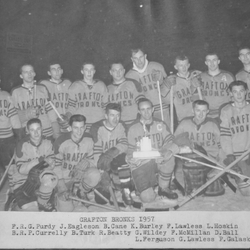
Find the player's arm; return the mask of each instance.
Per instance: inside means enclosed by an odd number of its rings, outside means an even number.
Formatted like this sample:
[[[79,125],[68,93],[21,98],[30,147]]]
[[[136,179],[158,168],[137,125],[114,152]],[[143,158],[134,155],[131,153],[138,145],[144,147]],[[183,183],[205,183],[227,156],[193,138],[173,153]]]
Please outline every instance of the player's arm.
[[[223,150],[226,154],[227,155],[233,154],[232,136],[231,132],[229,119],[231,119],[228,117],[228,113],[231,110],[223,108],[221,111],[220,117],[221,121],[220,128],[220,143]]]
[[[16,149],[16,153],[15,160],[17,168],[20,174],[22,174],[27,175],[32,168],[44,159],[41,158],[37,159],[38,158],[30,160],[31,156],[29,151],[28,153],[28,149],[26,146],[24,142],[19,142],[17,145]]]
[[[117,137],[117,143],[115,147],[119,150],[119,154],[126,152],[128,149],[128,140],[126,135],[125,126],[125,125],[121,123],[119,127],[119,129],[117,129],[118,134]]]
[[[128,145],[127,156],[126,155],[127,162],[130,162],[132,160],[133,156],[133,152],[136,151],[137,146],[136,143],[136,129],[133,125],[128,131],[127,136],[128,141]]]

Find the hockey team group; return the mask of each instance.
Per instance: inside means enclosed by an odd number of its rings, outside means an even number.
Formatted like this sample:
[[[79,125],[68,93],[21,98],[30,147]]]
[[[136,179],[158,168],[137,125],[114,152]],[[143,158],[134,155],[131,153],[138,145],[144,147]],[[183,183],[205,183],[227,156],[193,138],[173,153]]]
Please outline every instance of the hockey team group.
[[[207,54],[204,59],[207,71],[190,70],[189,58],[184,55],[177,56],[174,63],[175,73],[167,75],[164,68],[160,63],[148,61],[147,55],[143,49],[131,50],[132,69],[126,72],[123,63],[119,61],[112,63],[109,70],[113,82],[108,85],[95,78],[95,65],[91,62],[86,62],[81,66],[82,79],[74,82],[63,78],[63,70],[59,61],[51,62],[48,66],[49,79],[36,82],[34,67],[28,63],[20,67],[20,77],[24,83],[12,89],[11,93],[0,90],[0,139],[1,185],[8,178],[9,189],[5,205],[5,211],[90,211],[89,206],[94,206],[117,210],[121,207],[132,207],[140,209],[156,202],[171,204],[178,204],[178,190],[184,197],[200,195],[214,196],[223,195],[227,186],[233,190],[238,189],[241,195],[250,197],[250,110],[248,86],[250,86],[250,48],[243,47],[239,49],[239,59],[244,66],[235,76],[219,67],[220,62],[219,55],[213,52]],[[153,150],[159,150],[161,157],[133,158],[133,152],[138,151],[140,142],[143,137],[150,137]],[[175,175],[177,167],[182,170],[182,181]]]

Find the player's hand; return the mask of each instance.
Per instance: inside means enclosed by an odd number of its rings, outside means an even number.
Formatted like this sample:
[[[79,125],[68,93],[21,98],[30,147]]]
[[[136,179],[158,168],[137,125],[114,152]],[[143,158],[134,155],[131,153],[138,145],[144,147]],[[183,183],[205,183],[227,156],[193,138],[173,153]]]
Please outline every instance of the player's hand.
[[[173,86],[176,85],[176,75],[171,75],[167,77],[164,81],[165,86],[169,89]]]
[[[191,79],[201,74],[202,72],[198,70],[194,70],[193,72],[192,70],[190,77]]]
[[[67,116],[63,114],[61,114],[62,119],[61,120],[58,116],[57,121],[59,125],[62,129],[67,129],[69,126],[69,120]]]
[[[160,81],[161,77],[161,71],[153,69],[152,72],[152,79],[154,82],[159,81]]]
[[[53,169],[55,164],[54,158],[53,160],[51,157],[48,157],[43,160],[49,165],[49,168]]]
[[[196,75],[198,76],[191,78],[191,82],[192,86],[196,88],[201,87],[201,84],[202,80],[200,75]]]
[[[29,120],[33,118],[37,118],[38,117],[36,108],[35,107],[31,107],[27,109],[26,112],[27,120]]]

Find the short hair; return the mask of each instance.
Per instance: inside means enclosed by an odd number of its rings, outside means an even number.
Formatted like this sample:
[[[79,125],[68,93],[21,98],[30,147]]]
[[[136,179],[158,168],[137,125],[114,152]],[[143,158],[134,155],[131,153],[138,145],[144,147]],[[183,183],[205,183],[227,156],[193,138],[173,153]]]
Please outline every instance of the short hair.
[[[208,56],[214,55],[217,56],[218,60],[219,58],[218,53],[214,51],[213,51],[206,53],[205,60],[207,57]]]
[[[73,122],[84,122],[85,125],[86,123],[86,117],[84,115],[78,114],[73,115],[71,116],[69,121],[69,125],[72,126]]]
[[[148,99],[143,97],[144,98],[140,98],[138,101],[137,106],[138,104],[138,110],[139,108],[141,103],[143,102],[147,102],[151,104],[151,107],[153,107],[153,103]]]
[[[116,61],[112,63],[111,63],[109,67],[109,70],[111,70],[113,65],[115,64],[119,64],[123,66],[124,69],[124,66],[122,62],[120,61]]]
[[[122,111],[121,106],[119,103],[111,103],[107,104],[105,111],[107,115],[108,114],[109,110],[115,110],[121,113],[121,109]]]
[[[32,124],[38,123],[36,124],[40,124],[41,127],[42,125],[41,120],[37,118],[34,118],[30,119],[27,123],[26,127],[27,127],[28,130],[29,128]]]
[[[250,46],[242,46],[238,49],[238,53],[240,53],[241,50],[246,49],[250,51]]]
[[[231,93],[233,88],[235,86],[243,86],[245,90],[249,90],[248,89],[247,83],[242,81],[237,80],[232,82],[231,82],[228,87],[228,88],[230,91]]]
[[[187,60],[189,63],[189,58],[185,55],[178,55],[175,59],[175,63],[176,65],[177,60],[183,61]]]
[[[196,105],[202,105],[207,106],[208,110],[209,108],[209,103],[203,100],[195,100],[192,104],[193,109],[194,109]]]
[[[131,52],[132,56],[140,51],[144,54],[145,54],[145,53],[144,49],[140,48],[135,48],[137,49],[131,49]]]
[[[81,67],[81,70],[83,70],[85,65],[92,65],[94,68],[95,70],[95,64],[92,62],[84,62]]]
[[[27,64],[23,64],[20,68],[19,70],[21,74],[22,72],[22,68],[25,66],[30,66],[34,69],[32,70],[35,70],[33,65],[28,63]]]
[[[57,61],[51,61],[48,65],[48,71],[50,71],[50,67],[53,65],[57,65],[56,64],[60,65],[60,67],[62,67],[61,63],[60,63]]]

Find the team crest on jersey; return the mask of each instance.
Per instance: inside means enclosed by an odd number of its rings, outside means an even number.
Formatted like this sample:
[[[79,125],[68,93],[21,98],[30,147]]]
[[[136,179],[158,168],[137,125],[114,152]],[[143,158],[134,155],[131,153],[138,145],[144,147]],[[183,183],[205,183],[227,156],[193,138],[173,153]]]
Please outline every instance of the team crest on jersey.
[[[227,80],[226,75],[223,75],[222,79],[221,77],[221,81],[227,82]]]
[[[162,131],[162,124],[157,124],[157,129],[158,131]]]

